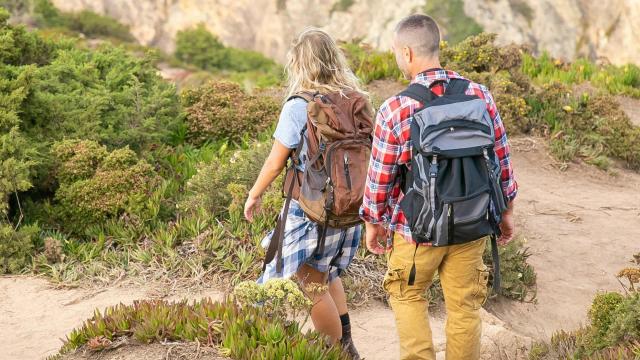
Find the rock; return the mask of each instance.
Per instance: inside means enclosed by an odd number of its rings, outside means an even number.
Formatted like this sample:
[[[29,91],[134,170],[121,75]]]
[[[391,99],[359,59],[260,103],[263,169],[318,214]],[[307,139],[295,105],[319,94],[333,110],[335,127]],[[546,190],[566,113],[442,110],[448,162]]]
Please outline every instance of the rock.
[[[203,23],[225,43],[235,47],[256,50],[281,62],[285,61],[285,54],[294,35],[309,25],[321,27],[338,39],[346,40],[360,38],[380,49],[390,49],[392,32],[396,22],[406,15],[422,11],[426,0],[409,0],[398,2],[379,0],[355,0],[343,11],[334,10],[334,1],[304,0],[147,0],[53,0],[55,5],[66,11],[90,10],[111,16],[130,26],[132,34],[143,45],[157,46],[167,52],[173,52],[175,35],[180,30]],[[529,43],[538,51],[547,50],[554,56],[569,59],[579,56],[588,56],[594,59],[607,59],[615,64],[640,62],[640,22],[634,20],[640,16],[640,0],[465,0],[464,12],[483,26],[486,31],[499,33],[498,41],[502,43]]]

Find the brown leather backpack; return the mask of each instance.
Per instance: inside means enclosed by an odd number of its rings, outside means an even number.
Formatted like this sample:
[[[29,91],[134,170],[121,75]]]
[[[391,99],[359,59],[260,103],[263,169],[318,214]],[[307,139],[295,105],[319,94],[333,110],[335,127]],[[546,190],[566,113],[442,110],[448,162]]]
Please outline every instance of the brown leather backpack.
[[[327,227],[345,228],[361,223],[358,213],[362,200],[372,144],[373,121],[373,110],[368,98],[359,92],[352,91],[344,93],[318,94],[300,93],[293,96],[307,101],[307,122],[301,133],[301,140],[297,148],[292,151],[283,189],[286,199],[283,209],[278,218],[265,260],[264,267],[277,255],[277,271],[282,271],[282,244],[285,226],[290,200],[295,197],[308,218],[319,225],[318,243],[316,254],[323,254]],[[305,160],[298,158],[303,144],[302,140],[307,142],[307,152]],[[302,162],[306,169],[301,173],[295,167]]]

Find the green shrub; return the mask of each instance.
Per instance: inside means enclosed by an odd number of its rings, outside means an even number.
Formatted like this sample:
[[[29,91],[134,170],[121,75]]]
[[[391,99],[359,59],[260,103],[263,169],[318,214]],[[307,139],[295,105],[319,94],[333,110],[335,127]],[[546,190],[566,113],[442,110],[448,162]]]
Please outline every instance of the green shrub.
[[[34,247],[33,240],[39,231],[39,228],[35,225],[22,226],[16,230],[12,224],[0,222],[0,274],[17,273],[29,265],[32,252]]]
[[[614,344],[627,343],[633,341],[640,342],[640,291],[632,293],[622,300],[618,306],[612,309],[611,320],[609,327],[609,331],[607,335],[607,339],[610,344]]]
[[[194,209],[205,209],[209,214],[216,215],[225,214],[233,198],[232,194],[227,187],[232,183],[247,188],[253,185],[270,150],[269,144],[257,142],[251,145],[249,149],[236,151],[231,157],[224,156],[207,163],[200,164],[196,173],[188,182],[186,187],[187,197],[179,205],[179,210],[188,212]]]
[[[28,74],[23,74],[12,81],[8,79],[6,74],[11,72],[0,66],[0,216],[6,218],[10,216],[8,197],[13,194],[18,202],[18,192],[26,191],[32,187],[32,180],[33,169],[37,164],[35,147],[29,142],[22,129],[22,122],[19,116],[21,104],[27,96],[26,85],[28,78]],[[21,45],[23,41],[27,39],[32,40],[31,45],[37,44],[33,37],[21,27],[13,28],[7,25],[8,13],[0,7],[0,60],[12,62],[17,65],[24,61],[31,61],[36,48],[30,48],[26,45]]]
[[[195,28],[179,31],[176,36],[176,46],[175,57],[182,62],[194,65],[203,70],[215,72],[221,71],[228,72],[232,77],[252,78],[260,87],[278,84],[282,79],[283,73],[281,67],[272,60],[255,51],[239,49],[224,46],[217,37],[208,31],[204,25],[200,24]]]
[[[58,47],[65,47],[69,44],[57,44],[39,37],[37,34],[27,31],[24,26],[14,26],[8,24],[9,14],[5,9],[0,8],[0,64],[13,65],[17,66],[22,65],[34,64],[41,65],[47,64],[52,59]]]
[[[331,8],[330,13],[337,12],[344,12],[348,11],[350,7],[354,4],[354,0],[339,0],[335,1]]]
[[[501,294],[506,297],[521,301],[534,301],[536,297],[536,274],[533,267],[526,262],[530,254],[527,248],[524,248],[521,240],[516,240],[505,246],[499,248],[502,281],[501,282]],[[489,283],[491,287],[493,283],[493,259],[491,255],[491,247],[487,246],[483,255],[483,260],[488,266],[491,272]]]
[[[148,59],[139,59],[132,56],[123,49],[107,46],[94,51],[75,49],[61,51],[51,64],[35,69],[28,85],[29,95],[22,104],[22,118],[31,125],[25,129],[35,141],[46,144],[65,137],[72,138],[92,139],[111,147],[122,147],[128,145],[133,149],[140,150],[155,142],[164,142],[180,121],[178,102],[174,87],[160,78]]]
[[[596,295],[588,312],[589,324],[576,330],[568,332],[563,330],[556,332],[552,337],[548,347],[549,351],[546,357],[537,357],[537,359],[556,358],[603,360],[631,359],[640,356],[640,292],[631,289],[625,294],[610,292],[600,293]],[[536,358],[532,348],[530,359]]]
[[[81,348],[91,351],[101,350],[121,336],[133,338],[138,342],[145,343],[168,341],[194,341],[219,347],[221,353],[234,359],[277,359],[342,360],[346,358],[339,347],[329,346],[322,336],[315,332],[302,334],[299,324],[268,316],[258,307],[241,307],[228,300],[222,303],[212,302],[209,298],[189,304],[185,301],[174,303],[162,301],[137,301],[132,305],[119,305],[108,308],[103,312],[96,310],[94,316],[69,334],[60,352],[62,354]]]
[[[127,42],[135,41],[133,37],[130,33],[128,26],[123,25],[113,18],[95,13],[91,11],[85,10],[75,13],[61,11],[54,6],[50,0],[34,0],[33,9],[33,15],[38,26],[46,28],[65,28],[75,32],[81,33],[89,37],[108,37]]]
[[[594,299],[588,314],[593,331],[591,342],[593,346],[600,348],[605,348],[608,342],[607,339],[609,335],[610,328],[615,318],[615,314],[617,307],[619,307],[624,300],[624,298],[620,293],[612,292],[598,294]]]
[[[66,25],[70,30],[79,32],[90,37],[111,37],[119,40],[131,42],[135,40],[129,31],[129,27],[120,23],[113,18],[97,14],[93,12],[84,10],[78,13],[67,14],[67,23]]]
[[[572,64],[559,65],[545,54],[538,59],[531,57],[524,48],[515,46],[495,47],[495,34],[482,34],[468,38],[453,47],[442,43],[441,55],[443,66],[459,72],[472,80],[487,86],[491,91],[509,134],[531,133],[550,137],[550,150],[560,161],[567,162],[578,158],[605,169],[611,164],[610,158],[622,159],[631,169],[640,169],[640,129],[632,125],[628,117],[612,96],[599,94],[591,97],[585,94],[574,95],[568,85],[593,78],[593,74],[598,72],[593,64],[584,60],[579,60]],[[529,77],[545,79],[540,87],[534,87],[531,83]],[[634,70],[626,70],[629,74],[627,83],[634,84]],[[557,66],[566,66],[569,70],[561,70]]]
[[[61,11],[54,6],[51,0],[34,0],[33,5],[34,9],[33,10],[34,16],[36,21],[39,26],[48,27],[61,27],[66,25],[66,20]]]
[[[0,0],[0,8],[4,8],[8,11],[13,14],[21,14],[26,13],[29,9],[31,1],[27,0]]]
[[[300,312],[309,312],[313,304],[310,300],[294,281],[287,279],[271,279],[263,284],[259,284],[254,281],[244,281],[235,286],[233,293],[237,301],[244,306],[260,306],[266,314],[279,319],[288,319],[294,322]]]
[[[467,16],[464,11],[464,4],[463,0],[427,0],[424,10],[426,14],[431,16],[438,21],[443,33],[442,38],[454,44],[460,42],[470,36],[480,34],[484,30],[475,20]]]
[[[105,146],[100,145],[96,142],[92,141],[68,140],[55,143],[52,147],[52,154],[58,160],[57,173],[57,178],[60,183],[65,184],[73,183],[73,182],[90,178],[94,175],[98,166],[107,157],[108,152]]]
[[[60,170],[60,187],[56,192],[55,197],[58,202],[58,216],[65,229],[71,232],[80,233],[90,225],[103,223],[110,218],[115,218],[145,199],[158,182],[157,176],[149,164],[143,160],[138,160],[136,154],[131,150],[127,148],[118,149],[108,153],[105,148],[92,141],[86,140],[66,140],[53,145],[53,154]]]
[[[148,58],[137,58],[120,48],[104,46],[95,51],[80,48],[67,41],[58,42],[44,39],[36,33],[26,31],[23,27],[7,25],[6,20],[0,23],[0,35],[3,39],[1,47],[6,45],[5,51],[0,49],[0,72],[4,89],[21,93],[20,97],[14,96],[14,105],[23,123],[22,131],[32,140],[43,147],[47,147],[54,141],[65,137],[93,139],[110,146],[117,147],[128,145],[137,150],[154,142],[166,141],[169,134],[180,121],[178,99],[173,86],[162,80]]]
[[[176,36],[176,47],[175,54],[176,58],[186,63],[194,65],[205,70],[210,70],[223,68],[227,61],[226,57],[225,46],[219,40],[219,39],[209,32],[203,24],[199,24],[196,28],[179,31]]]
[[[385,52],[377,51],[367,44],[363,43],[359,40],[354,40],[350,42],[344,42],[340,44],[341,48],[348,60],[350,67],[363,83],[368,83],[374,80],[389,78],[390,79],[400,79],[404,77],[398,68],[393,53],[389,51]]]
[[[226,139],[236,142],[248,135],[258,133],[273,125],[276,121],[279,108],[279,104],[267,96],[261,96],[249,95],[243,91],[239,85],[229,82],[211,82],[206,85],[193,90],[186,90],[183,94],[183,103],[187,111],[186,121],[188,128],[189,142],[196,144],[201,144],[207,141],[214,141],[220,139]]]
[[[575,84],[580,84],[588,81],[590,85],[596,88],[604,90],[611,94],[621,94],[637,98],[640,97],[640,67],[633,64],[629,64],[620,66],[612,65],[597,65],[587,59],[581,58],[569,63],[553,59],[548,53],[544,53],[538,57],[527,55],[523,56],[522,71],[538,84],[543,84],[555,81],[561,82],[568,85]]]

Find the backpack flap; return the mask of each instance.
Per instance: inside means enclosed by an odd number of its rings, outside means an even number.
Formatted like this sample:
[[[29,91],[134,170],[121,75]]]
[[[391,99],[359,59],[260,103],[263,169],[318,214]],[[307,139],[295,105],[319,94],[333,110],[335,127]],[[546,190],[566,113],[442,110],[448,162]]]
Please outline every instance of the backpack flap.
[[[414,115],[415,130],[417,137],[412,138],[414,147],[424,154],[429,155],[436,153],[442,157],[455,157],[482,154],[482,148],[492,147],[495,141],[492,121],[487,113],[485,100],[475,98],[465,101],[448,103],[440,99],[433,101],[432,106],[428,106]]]

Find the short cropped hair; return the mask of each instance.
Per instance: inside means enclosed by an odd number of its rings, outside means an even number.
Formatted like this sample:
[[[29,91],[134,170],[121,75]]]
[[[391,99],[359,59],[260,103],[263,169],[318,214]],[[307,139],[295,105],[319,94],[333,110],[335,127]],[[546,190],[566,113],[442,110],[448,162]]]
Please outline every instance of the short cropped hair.
[[[439,55],[440,33],[438,25],[434,19],[429,16],[421,14],[415,14],[402,19],[395,28],[395,32],[399,40],[402,45],[411,47],[418,56],[433,57]]]

